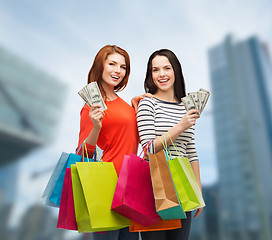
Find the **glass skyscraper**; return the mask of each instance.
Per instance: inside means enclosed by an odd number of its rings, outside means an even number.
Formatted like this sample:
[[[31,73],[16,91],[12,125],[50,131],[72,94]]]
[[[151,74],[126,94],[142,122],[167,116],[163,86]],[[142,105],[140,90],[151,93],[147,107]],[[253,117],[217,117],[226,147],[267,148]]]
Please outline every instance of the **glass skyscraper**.
[[[61,111],[65,97],[66,89],[66,85],[48,74],[38,69],[21,58],[0,47],[0,153],[1,151],[0,167],[17,159],[31,150],[42,145],[50,142],[53,138],[57,124],[59,120]]]
[[[235,41],[231,36],[227,36],[223,42],[209,49],[209,64],[212,87],[213,106],[217,156],[219,176],[218,190],[219,194],[219,230],[222,240],[242,239],[271,240],[272,218],[272,189],[271,185],[272,179],[272,106],[271,98],[272,86],[272,68],[267,47],[259,41],[257,37],[252,37],[243,41]]]
[[[53,140],[56,128],[60,118],[67,88],[65,84],[17,56],[7,50],[0,47],[0,156],[0,222],[1,226],[0,231],[0,239],[8,239],[9,231],[8,221],[15,199],[17,191],[18,165],[16,162],[19,158],[36,148],[49,143]]]

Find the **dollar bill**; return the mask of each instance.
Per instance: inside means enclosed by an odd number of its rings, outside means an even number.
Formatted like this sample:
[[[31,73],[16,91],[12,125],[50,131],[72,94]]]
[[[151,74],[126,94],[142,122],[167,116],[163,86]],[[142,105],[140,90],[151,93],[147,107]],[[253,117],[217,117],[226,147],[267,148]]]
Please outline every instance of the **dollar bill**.
[[[187,94],[190,96],[191,96],[195,104],[197,110],[199,110],[199,103],[198,92],[192,92]]]
[[[210,92],[209,91],[202,88],[200,88],[198,92],[199,98],[200,107],[199,110],[200,114],[202,113],[206,105],[210,95]]]
[[[181,101],[182,101],[187,112],[192,109],[197,109],[197,106],[196,106],[194,101],[191,95],[188,95],[186,96],[182,98],[181,97]]]
[[[98,104],[101,105],[101,110],[104,111],[108,108],[107,107],[103,100],[101,93],[98,86],[96,82],[91,82],[78,92],[78,93],[82,98],[90,107],[94,104]]]
[[[181,99],[185,107],[186,111],[188,111],[192,109],[195,109],[199,111],[199,113],[200,115],[203,111],[206,105],[210,95],[210,93],[209,91],[202,88],[200,88],[198,92],[194,92],[188,93],[189,94]]]
[[[202,108],[204,102],[205,94],[206,93],[198,92],[199,106],[199,110],[198,108],[199,112]]]

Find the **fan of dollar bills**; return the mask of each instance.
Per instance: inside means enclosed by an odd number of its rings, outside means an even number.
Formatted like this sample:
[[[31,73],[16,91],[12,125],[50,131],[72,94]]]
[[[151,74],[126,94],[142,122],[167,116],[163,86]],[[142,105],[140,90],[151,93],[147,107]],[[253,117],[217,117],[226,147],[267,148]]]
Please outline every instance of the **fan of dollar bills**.
[[[194,92],[188,93],[188,95],[182,98],[181,99],[185,107],[186,111],[188,111],[192,109],[194,109],[198,110],[200,115],[205,107],[210,95],[210,92],[207,90],[200,88],[198,92]]]
[[[101,105],[101,110],[103,111],[107,109],[107,107],[103,100],[101,93],[98,86],[96,82],[91,82],[78,92],[78,93],[82,98],[90,107],[94,104],[98,104]]]

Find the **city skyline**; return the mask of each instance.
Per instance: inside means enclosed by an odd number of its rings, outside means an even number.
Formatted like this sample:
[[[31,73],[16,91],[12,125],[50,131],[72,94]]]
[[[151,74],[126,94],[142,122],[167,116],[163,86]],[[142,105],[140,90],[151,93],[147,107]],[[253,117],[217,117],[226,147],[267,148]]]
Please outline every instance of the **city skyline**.
[[[258,35],[260,39],[267,42],[268,46],[272,47],[272,17],[270,13],[272,3],[267,0],[262,0],[258,2],[226,1],[219,4],[214,2],[209,4],[202,1],[154,1],[144,1],[130,2],[122,1],[93,3],[84,1],[58,1],[37,2],[33,0],[27,1],[10,1],[2,0],[0,4],[0,45],[66,83],[69,87],[69,92],[65,104],[65,112],[61,117],[61,123],[57,132],[58,138],[45,148],[37,150],[21,160],[19,164],[20,170],[18,177],[20,178],[19,185],[20,191],[17,199],[18,205],[16,210],[19,217],[25,208],[36,202],[41,202],[40,196],[50,175],[50,171],[42,174],[34,181],[31,177],[34,172],[40,172],[53,166],[62,151],[73,152],[77,144],[79,125],[79,111],[83,104],[76,92],[86,84],[86,77],[92,61],[97,51],[105,44],[117,44],[129,52],[131,59],[131,74],[128,87],[119,95],[129,102],[132,97],[143,93],[143,82],[148,57],[155,50],[162,48],[168,48],[174,51],[180,60],[182,65],[188,92],[197,90],[201,87],[211,90],[209,78],[207,51],[210,47],[222,41],[227,34],[232,33],[239,39],[245,39],[252,35]],[[196,145],[200,160],[202,182],[206,185],[212,184],[218,179],[214,144],[212,116],[213,111],[210,99],[203,115],[196,125]]]

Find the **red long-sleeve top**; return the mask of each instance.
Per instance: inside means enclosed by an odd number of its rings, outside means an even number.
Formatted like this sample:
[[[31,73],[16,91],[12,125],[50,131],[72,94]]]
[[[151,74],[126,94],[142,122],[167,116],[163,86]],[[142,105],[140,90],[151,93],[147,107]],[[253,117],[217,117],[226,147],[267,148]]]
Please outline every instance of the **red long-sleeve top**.
[[[102,127],[100,131],[98,139],[97,144],[103,151],[102,161],[106,162],[113,162],[118,176],[120,171],[124,155],[130,155],[131,152],[137,154],[139,140],[136,117],[134,109],[122,99],[118,96],[116,100],[110,101],[104,101],[107,106],[107,110],[104,111],[105,115],[102,121]],[[88,136],[90,132],[93,127],[93,124],[89,116],[89,112],[90,108],[86,103],[81,112],[80,127],[78,147],[79,151],[78,154],[81,154],[80,146],[83,142]],[[86,145],[89,158],[93,155],[95,148],[96,147],[91,145],[87,144]]]

